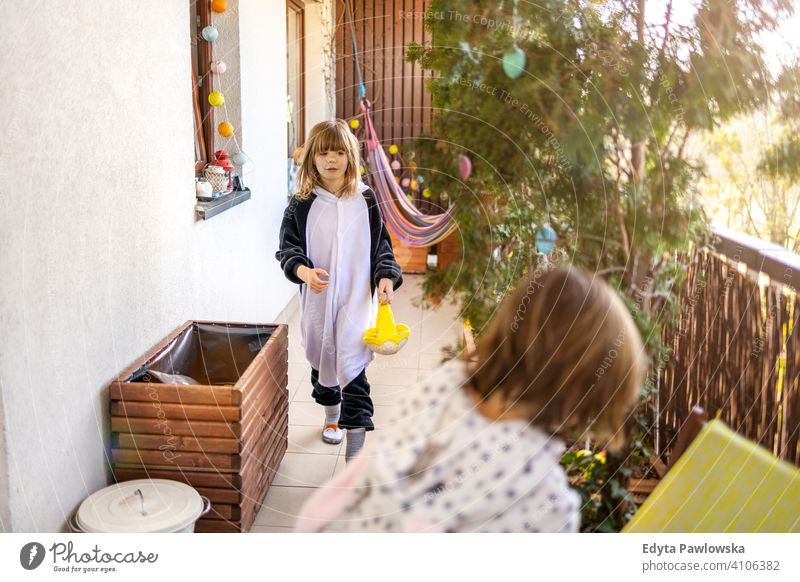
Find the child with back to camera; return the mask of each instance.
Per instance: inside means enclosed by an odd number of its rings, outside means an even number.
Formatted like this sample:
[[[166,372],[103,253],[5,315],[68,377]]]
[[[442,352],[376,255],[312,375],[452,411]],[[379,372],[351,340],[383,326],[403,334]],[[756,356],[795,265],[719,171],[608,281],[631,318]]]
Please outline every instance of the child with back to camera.
[[[563,267],[526,277],[503,304],[487,331],[479,337],[475,354],[447,362],[409,390],[401,404],[399,421],[377,438],[339,476],[312,496],[303,508],[297,523],[297,531],[322,531],[329,528],[346,531],[443,532],[577,532],[580,526],[580,496],[571,490],[559,461],[566,447],[559,435],[582,440],[589,436],[614,448],[624,442],[623,427],[627,412],[637,398],[643,379],[645,363],[640,336],[623,302],[606,282],[576,267]]]
[[[312,397],[326,409],[321,440],[336,445],[343,440],[343,429],[347,429],[346,458],[350,459],[364,444],[366,431],[373,430],[373,406],[365,370],[374,356],[362,342],[362,335],[373,321],[376,308],[376,292],[380,300],[391,303],[394,291],[402,284],[401,270],[394,257],[391,240],[380,213],[375,193],[360,180],[360,159],[358,142],[343,120],[321,122],[313,127],[303,149],[303,156],[297,176],[298,190],[286,209],[280,231],[280,248],[276,255],[287,278],[300,285],[302,339],[306,356],[311,366]]]

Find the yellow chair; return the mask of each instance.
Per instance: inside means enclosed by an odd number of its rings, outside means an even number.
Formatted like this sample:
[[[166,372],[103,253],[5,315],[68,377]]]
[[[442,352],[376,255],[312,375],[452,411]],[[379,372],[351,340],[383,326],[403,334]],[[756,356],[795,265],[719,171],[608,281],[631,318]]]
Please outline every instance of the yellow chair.
[[[401,324],[396,324],[392,311],[388,303],[381,302],[378,309],[376,321],[376,326],[367,330],[363,335],[363,340],[369,350],[384,355],[391,355],[395,354],[407,343],[410,333],[408,326]]]
[[[622,531],[632,533],[672,533],[695,532],[701,533],[800,532],[800,469],[776,457],[765,449],[734,432],[718,419],[705,424],[698,435]]]

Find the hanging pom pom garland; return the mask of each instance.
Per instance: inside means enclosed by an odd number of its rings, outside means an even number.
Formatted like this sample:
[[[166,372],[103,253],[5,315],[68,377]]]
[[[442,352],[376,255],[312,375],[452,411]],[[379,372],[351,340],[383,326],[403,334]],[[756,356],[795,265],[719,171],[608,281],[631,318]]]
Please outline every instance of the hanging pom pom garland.
[[[224,121],[218,125],[218,131],[220,135],[224,137],[228,137],[232,136],[234,132],[234,128],[232,124],[227,121]]]
[[[223,105],[225,101],[224,96],[221,92],[217,91],[213,91],[215,92],[210,93],[208,97],[208,101],[211,106],[215,107],[219,107]]]
[[[246,155],[243,151],[239,150],[232,156],[232,160],[236,166],[243,166],[248,160]]]
[[[201,34],[204,40],[211,43],[215,42],[217,39],[219,34],[217,28],[212,25],[204,27]]]

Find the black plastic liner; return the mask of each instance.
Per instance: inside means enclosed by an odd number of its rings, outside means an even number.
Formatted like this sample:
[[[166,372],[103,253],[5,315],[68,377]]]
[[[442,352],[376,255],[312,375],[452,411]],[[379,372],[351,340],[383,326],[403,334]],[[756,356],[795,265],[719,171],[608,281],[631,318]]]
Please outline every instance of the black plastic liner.
[[[154,357],[133,373],[127,382],[165,383],[210,385],[234,385],[274,332],[275,327],[238,324],[212,323],[194,322]]]

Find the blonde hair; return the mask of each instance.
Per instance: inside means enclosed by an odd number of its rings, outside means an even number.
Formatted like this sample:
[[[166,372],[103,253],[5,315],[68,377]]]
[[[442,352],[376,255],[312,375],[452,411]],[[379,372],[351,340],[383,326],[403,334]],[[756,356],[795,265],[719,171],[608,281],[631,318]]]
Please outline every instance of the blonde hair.
[[[341,191],[341,197],[347,197],[356,194],[360,176],[360,155],[358,142],[343,119],[337,119],[332,121],[324,121],[317,124],[313,127],[307,140],[303,147],[302,157],[297,175],[298,190],[296,196],[301,199],[307,199],[316,186],[321,185],[320,177],[315,165],[315,157],[319,152],[345,150],[348,162],[344,177],[344,186]]]
[[[640,335],[624,303],[609,285],[597,276],[575,267],[561,267],[544,272],[539,270],[528,276],[504,302],[488,330],[479,336],[474,360],[468,360],[471,374],[470,387],[483,397],[497,395],[506,406],[521,406],[534,424],[550,432],[578,438],[594,437],[615,448],[625,442],[624,424],[627,412],[635,401],[642,385],[646,362]]]

